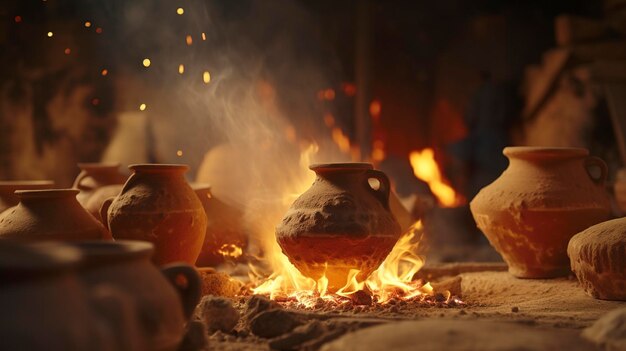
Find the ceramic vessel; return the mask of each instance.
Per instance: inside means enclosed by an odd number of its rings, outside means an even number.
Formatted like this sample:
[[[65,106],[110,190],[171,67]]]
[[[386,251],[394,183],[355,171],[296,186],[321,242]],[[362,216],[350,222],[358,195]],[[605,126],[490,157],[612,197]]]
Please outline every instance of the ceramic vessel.
[[[570,240],[567,252],[570,259],[571,269],[576,275],[584,290],[592,297],[605,300],[617,300],[626,301],[626,218],[618,218],[595,225],[577,234]]]
[[[109,185],[101,187],[95,190],[89,197],[83,205],[86,210],[98,220],[106,226],[105,220],[102,218],[101,211],[102,206],[108,199],[113,198],[119,195],[124,185],[114,184],[116,185]]]
[[[317,178],[310,188],[295,201],[276,230],[277,241],[289,259],[304,275],[317,280],[325,274],[329,281],[329,289],[334,290],[343,287],[346,283],[351,268],[360,270],[358,279],[364,279],[382,263],[397,241],[401,233],[400,227],[389,207],[390,184],[386,175],[382,172],[373,169],[371,164],[363,163],[336,163],[330,164],[311,165],[310,169],[316,172]],[[380,184],[376,190],[370,185],[370,181],[376,179]]]
[[[59,240],[63,241],[84,240],[111,239],[110,235],[104,226],[93,217],[77,202],[76,197],[78,190],[72,189],[53,189],[51,190],[20,190],[15,192],[20,200],[19,204],[4,211],[0,216],[0,238],[26,242],[49,240]]]
[[[184,174],[189,168],[185,165],[141,164],[128,167],[134,172],[129,178],[118,196],[105,202],[101,210],[102,216],[115,239],[138,240],[148,241],[155,245],[155,253],[152,260],[158,264],[164,264],[181,261],[193,265],[197,259],[203,244],[207,225],[207,217],[199,199],[184,178]]]
[[[192,187],[198,196],[206,213],[208,219],[207,230],[202,249],[196,263],[198,267],[216,266],[227,261],[233,262],[244,258],[243,253],[247,245],[247,237],[242,225],[243,221],[243,214],[237,209],[214,197],[211,193],[209,185],[200,183],[193,183]]]
[[[13,193],[17,190],[29,190],[50,189],[54,187],[54,182],[46,180],[38,180],[36,181],[0,181],[0,213],[7,209],[7,208],[12,207],[18,204],[19,198]]]
[[[77,200],[81,205],[85,206],[95,191],[102,187],[110,185],[123,185],[127,177],[119,172],[120,163],[79,163],[78,166],[81,170],[74,182],[72,187],[81,191],[77,196]]]
[[[70,244],[81,252],[82,258],[79,272],[81,280],[89,287],[101,285],[111,286],[127,294],[133,302],[143,338],[147,350],[176,350],[185,333],[185,325],[200,299],[200,278],[193,267],[183,264],[170,265],[160,270],[149,260],[154,251],[153,244],[139,241],[123,241],[109,242],[95,241],[93,242],[79,242]]]
[[[590,226],[608,219],[610,212],[609,200],[605,187],[607,172],[606,164],[599,158],[588,156],[588,150],[576,148],[507,147],[503,152],[509,159],[509,166],[498,179],[481,190],[473,200],[470,205],[473,216],[478,226],[494,247],[508,264],[510,273],[521,278],[546,278],[567,275],[569,271],[569,261],[566,250],[569,240],[573,235]],[[596,178],[592,177],[590,171],[593,167],[599,169],[601,174]]]
[[[128,326],[126,317],[131,311],[123,296],[113,290],[98,288],[88,292],[76,277],[75,270],[81,256],[77,250],[61,245],[50,244],[33,246],[22,245],[0,240],[0,309],[0,348],[8,350],[91,350],[124,351],[142,350],[136,334],[132,334],[132,328],[119,328],[120,324]],[[108,306],[114,306],[103,314],[98,313]]]

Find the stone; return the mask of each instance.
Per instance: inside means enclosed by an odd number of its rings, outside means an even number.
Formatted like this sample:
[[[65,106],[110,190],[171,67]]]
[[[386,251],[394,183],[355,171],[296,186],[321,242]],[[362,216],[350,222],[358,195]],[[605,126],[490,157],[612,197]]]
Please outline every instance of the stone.
[[[626,308],[620,308],[609,312],[599,319],[591,326],[587,328],[582,332],[582,336],[586,339],[602,347],[606,350],[617,351],[626,351]]]
[[[230,300],[222,297],[206,296],[200,303],[198,307],[197,313],[206,325],[208,332],[212,333],[219,330],[225,333],[231,332],[238,322],[240,317],[239,313],[235,308]]]
[[[249,324],[250,331],[257,336],[265,338],[274,338],[289,332],[304,323],[297,316],[282,309],[272,309],[261,313],[252,318]]]
[[[205,350],[208,345],[208,340],[206,332],[206,327],[201,321],[197,320],[193,320],[188,323],[187,332],[181,344],[178,349],[178,351],[190,351]]]
[[[568,254],[570,258],[571,267],[585,291],[594,298],[606,300],[617,300],[626,301],[626,218],[619,218],[595,225],[575,235],[570,241],[568,247]]]
[[[255,317],[259,314],[265,311],[275,309],[281,309],[282,307],[276,302],[271,300],[264,296],[260,295],[254,295],[248,300],[244,314],[244,320],[249,322]]]
[[[211,268],[200,268],[198,271],[201,278],[201,282],[202,295],[212,295],[216,296],[235,297],[242,287],[242,283],[234,279],[227,274],[220,272],[218,272]]]

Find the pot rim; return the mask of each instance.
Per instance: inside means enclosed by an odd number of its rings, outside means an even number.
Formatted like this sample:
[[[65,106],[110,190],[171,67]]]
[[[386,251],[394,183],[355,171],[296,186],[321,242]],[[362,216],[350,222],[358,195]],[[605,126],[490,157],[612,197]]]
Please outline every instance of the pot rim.
[[[107,265],[116,262],[139,259],[144,258],[148,259],[154,252],[154,245],[150,242],[134,240],[119,240],[113,241],[91,240],[68,242],[67,245],[72,247],[79,251],[81,255],[80,266],[94,266]]]
[[[584,148],[572,147],[549,147],[527,146],[510,146],[503,149],[503,155],[513,157],[517,157],[521,158],[528,157],[551,158],[561,158],[584,157],[589,156],[589,150]]]
[[[17,190],[13,193],[21,199],[44,198],[57,198],[74,197],[81,192],[79,190],[71,188],[66,188],[62,189],[50,189],[28,190]]]
[[[74,268],[79,263],[81,256],[78,250],[62,243],[52,242],[43,242],[31,244],[25,244],[14,242],[7,240],[3,240],[0,244],[0,281],[17,282],[30,279],[34,277],[62,273]]]
[[[146,163],[144,164],[132,164],[127,167],[134,172],[143,172],[148,173],[152,172],[156,173],[160,173],[164,171],[169,172],[185,172],[189,170],[189,166],[185,164],[161,164],[153,163],[155,164]]]
[[[8,181],[0,181],[0,191],[30,190],[45,189],[51,188],[55,185],[53,180],[10,180]]]
[[[346,163],[329,163],[311,164],[308,168],[314,171],[342,171],[368,170],[375,169],[371,163],[359,162],[348,162]]]

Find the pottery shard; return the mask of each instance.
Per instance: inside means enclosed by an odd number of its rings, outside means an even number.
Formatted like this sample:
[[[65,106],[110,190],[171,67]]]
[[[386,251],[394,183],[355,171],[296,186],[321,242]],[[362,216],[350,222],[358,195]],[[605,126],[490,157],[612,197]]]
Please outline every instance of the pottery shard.
[[[197,312],[206,325],[209,332],[212,333],[218,330],[228,334],[238,323],[240,316],[238,311],[234,307],[230,300],[221,297],[207,296],[199,304]]]
[[[273,309],[261,313],[254,317],[249,323],[250,331],[257,336],[265,338],[274,338],[289,332],[293,330],[297,327],[303,324],[302,320],[293,314],[281,309]]]
[[[571,267],[585,291],[595,298],[607,300],[626,300],[626,218],[620,218],[595,225],[575,235],[570,241],[568,247],[568,254],[570,258]]]
[[[591,326],[585,329],[582,334],[583,337],[602,347],[606,350],[621,351],[626,351],[626,308],[621,308],[609,312],[598,320]]]

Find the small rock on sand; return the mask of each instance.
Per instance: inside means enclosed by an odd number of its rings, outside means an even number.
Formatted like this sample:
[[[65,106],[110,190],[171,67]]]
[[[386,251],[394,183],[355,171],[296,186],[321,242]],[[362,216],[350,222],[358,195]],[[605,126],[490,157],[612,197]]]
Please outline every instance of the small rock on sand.
[[[197,313],[200,318],[205,324],[209,333],[212,333],[219,330],[225,333],[231,332],[239,320],[240,316],[238,311],[234,307],[231,301],[226,298],[212,296],[204,297],[198,306]]]

